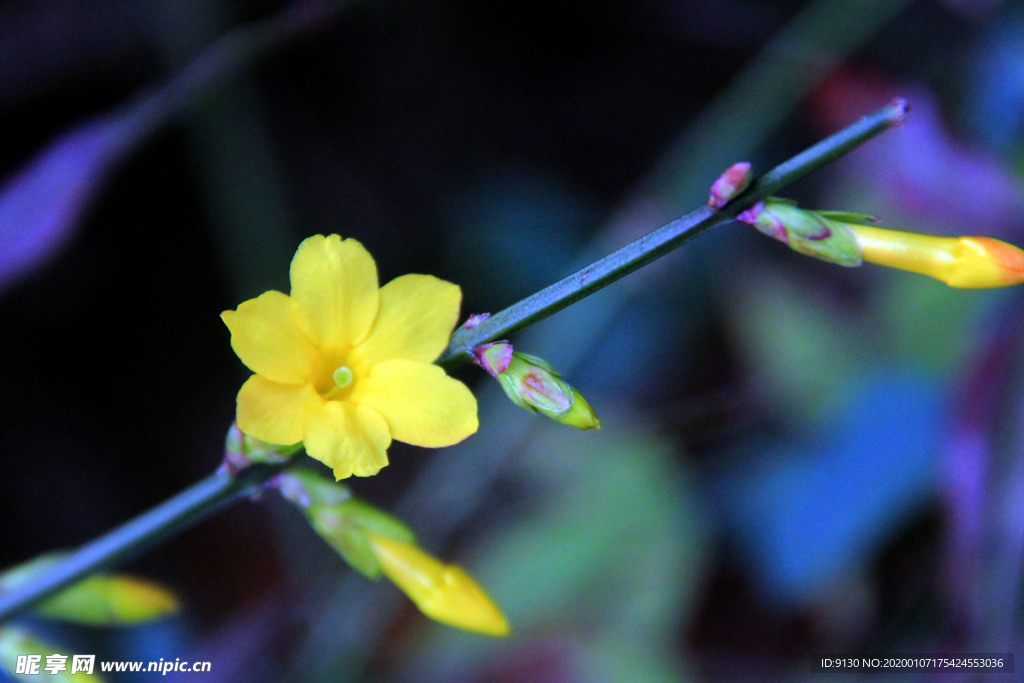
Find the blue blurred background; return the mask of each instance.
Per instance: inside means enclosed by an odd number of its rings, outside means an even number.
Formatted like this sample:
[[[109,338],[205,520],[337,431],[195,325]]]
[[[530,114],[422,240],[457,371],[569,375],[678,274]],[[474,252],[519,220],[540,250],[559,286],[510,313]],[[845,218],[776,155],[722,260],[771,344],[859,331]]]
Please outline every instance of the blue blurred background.
[[[287,263],[304,236],[335,232],[361,240],[376,257],[383,282],[406,272],[429,272],[462,285],[465,313],[498,310],[704,202],[720,170],[743,158],[764,170],[899,95],[911,100],[908,122],[787,191],[804,206],[878,214],[886,226],[935,234],[985,234],[1024,245],[1024,10],[998,0],[518,2],[137,1],[13,2],[0,4],[0,350],[1,566],[82,543],[171,495],[216,468],[244,370],[217,314],[269,288],[287,290]],[[959,291],[919,276],[868,266],[850,270],[800,257],[739,224],[730,224],[513,338],[517,347],[548,359],[584,392],[603,420],[602,431],[581,433],[520,411],[476,367],[458,370],[480,397],[480,434],[443,452],[393,446],[390,466],[375,478],[350,482],[358,495],[405,518],[432,552],[462,564],[485,585],[513,622],[513,637],[493,642],[426,621],[393,586],[356,576],[276,497],[235,506],[131,562],[126,568],[170,584],[187,604],[181,616],[134,631],[50,630],[52,639],[107,659],[211,660],[206,680],[585,681],[810,678],[822,653],[1013,652],[1021,641],[1021,578],[1024,571],[1024,290]]]

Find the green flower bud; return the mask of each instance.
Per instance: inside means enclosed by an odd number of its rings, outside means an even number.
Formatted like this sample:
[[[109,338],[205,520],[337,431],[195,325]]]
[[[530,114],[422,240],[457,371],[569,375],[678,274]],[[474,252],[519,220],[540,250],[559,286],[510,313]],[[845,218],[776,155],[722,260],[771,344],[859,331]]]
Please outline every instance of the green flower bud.
[[[224,459],[220,469],[234,475],[254,463],[283,463],[302,447],[301,443],[285,446],[270,444],[247,435],[240,430],[235,422],[231,424],[225,442]]]
[[[576,389],[563,380],[555,369],[543,359],[527,354],[513,351],[512,345],[506,341],[477,346],[472,352],[476,362],[497,379],[508,397],[517,405],[532,412],[538,412],[562,423],[582,429],[600,429],[600,422],[591,406]]]
[[[491,375],[497,377],[507,369],[513,358],[513,346],[509,342],[501,341],[478,346],[474,349],[473,354],[475,361]]]
[[[803,254],[848,267],[859,266],[862,262],[861,251],[854,234],[848,225],[831,219],[817,212],[801,209],[793,202],[777,198],[769,198],[737,216],[737,220],[752,225],[761,232],[788,245],[793,250]]]
[[[507,635],[509,630],[505,617],[478,585],[459,567],[444,564],[418,548],[413,531],[398,519],[352,496],[347,488],[311,470],[287,471],[275,477],[272,483],[284,497],[301,510],[316,532],[355,570],[372,579],[385,575],[407,594],[428,617],[459,628],[495,636]]]
[[[410,528],[394,517],[352,496],[347,488],[312,471],[299,470],[282,473],[275,479],[274,484],[283,496],[301,510],[315,531],[347,562],[356,570],[373,579],[380,575],[381,567],[367,537],[368,533],[409,543],[416,538]]]

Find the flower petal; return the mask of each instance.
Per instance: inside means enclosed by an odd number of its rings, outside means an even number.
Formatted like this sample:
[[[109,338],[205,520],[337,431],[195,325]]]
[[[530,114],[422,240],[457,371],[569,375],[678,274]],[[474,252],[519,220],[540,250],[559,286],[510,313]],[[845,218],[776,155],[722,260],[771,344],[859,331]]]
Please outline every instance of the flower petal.
[[[271,381],[259,375],[254,375],[244,383],[238,394],[236,419],[239,427],[245,434],[272,444],[289,445],[302,441],[308,413],[323,401],[310,385],[294,386]]]
[[[433,447],[449,446],[462,440],[475,432],[478,426],[476,399],[464,384],[447,376],[439,366],[396,358],[373,366],[367,377],[354,384],[349,400],[358,405],[369,406],[385,418],[395,439],[418,446]]]
[[[354,405],[343,401],[325,401],[310,411],[304,441],[307,454],[332,468],[337,480],[351,476],[372,476],[388,464],[386,450],[392,440],[387,422],[380,414],[367,407]]]
[[[251,370],[275,382],[296,385],[304,383],[311,376],[315,357],[315,350],[296,324],[291,301],[287,295],[276,291],[268,291],[256,298],[243,302],[236,311],[224,311],[221,316],[231,333],[231,345],[244,364]]]
[[[343,240],[337,235],[324,236],[318,235],[306,239],[299,245],[290,268],[291,295],[308,319],[300,323],[315,345],[326,353],[345,351],[350,346],[363,340],[369,332],[378,310],[378,281],[376,265],[372,257],[358,241],[351,239]]]
[[[429,363],[436,359],[447,346],[458,318],[461,299],[461,289],[456,285],[429,275],[411,274],[396,278],[380,289],[380,307],[369,336],[353,350],[353,354],[369,365],[393,358],[401,358]]]

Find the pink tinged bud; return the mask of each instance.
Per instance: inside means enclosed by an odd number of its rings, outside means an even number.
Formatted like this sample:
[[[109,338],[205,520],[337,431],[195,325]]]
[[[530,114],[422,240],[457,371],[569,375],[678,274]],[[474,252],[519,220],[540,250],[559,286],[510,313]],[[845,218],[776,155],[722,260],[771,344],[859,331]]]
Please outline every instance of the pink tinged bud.
[[[544,360],[528,354],[515,352],[505,371],[496,376],[506,394],[516,405],[532,412],[539,412],[559,422],[582,429],[600,429],[600,422],[589,403]]]
[[[789,237],[786,227],[780,218],[767,208],[763,201],[742,212],[737,216],[736,220],[753,226],[762,233],[785,244],[789,245]]]
[[[760,232],[787,245],[796,252],[848,267],[861,265],[862,259],[856,239],[848,225],[828,218],[820,213],[799,208],[794,202],[772,197],[740,215],[737,219],[753,225]]]
[[[513,358],[513,346],[509,342],[499,341],[475,347],[472,351],[472,355],[475,362],[486,370],[491,376],[496,377],[506,371]]]
[[[284,446],[270,444],[244,434],[238,427],[236,423],[232,423],[226,436],[224,458],[220,467],[220,471],[233,475],[255,463],[284,463],[301,447],[301,443]]]
[[[486,312],[485,313],[471,314],[463,324],[461,328],[469,330],[475,327],[489,318],[491,314]]]
[[[760,201],[737,215],[736,220],[751,225],[755,225],[760,214],[764,209],[764,201]]]
[[[711,186],[708,204],[715,209],[721,209],[733,198],[745,190],[749,185],[752,179],[750,162],[738,162],[729,167]]]

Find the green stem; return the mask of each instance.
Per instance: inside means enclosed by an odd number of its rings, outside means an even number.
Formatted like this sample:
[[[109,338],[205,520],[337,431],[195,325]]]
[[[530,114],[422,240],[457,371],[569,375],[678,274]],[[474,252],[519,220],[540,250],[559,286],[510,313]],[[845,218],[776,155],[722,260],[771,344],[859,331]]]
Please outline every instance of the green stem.
[[[0,624],[6,619],[93,572],[111,566],[184,529],[232,501],[257,491],[273,476],[289,466],[291,461],[282,464],[249,466],[236,475],[219,470],[161,504],[74,551],[36,578],[8,591],[0,592]]]
[[[739,212],[843,155],[902,120],[906,113],[906,103],[896,101],[806,150],[760,177],[748,189],[719,212],[703,207],[662,227],[566,278],[496,314],[474,328],[457,330],[439,362],[448,365],[467,360],[473,347],[516,330],[551,315],[663,255],[708,229],[734,218]],[[189,526],[230,502],[255,491],[297,459],[285,463],[252,465],[234,475],[218,471],[167,501],[75,551],[34,580],[0,594],[0,622],[93,572],[110,566]]]
[[[901,122],[906,116],[907,106],[904,100],[893,100],[890,104],[809,148],[761,176],[742,194],[717,213],[705,206],[665,225],[540,291],[503,310],[470,329],[460,328],[453,334],[450,344],[438,362],[447,367],[469,358],[471,350],[477,345],[506,336],[516,330],[550,316],[673,250],[707,230],[730,220],[747,208],[840,157],[875,136]]]

